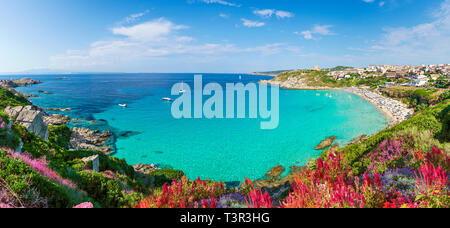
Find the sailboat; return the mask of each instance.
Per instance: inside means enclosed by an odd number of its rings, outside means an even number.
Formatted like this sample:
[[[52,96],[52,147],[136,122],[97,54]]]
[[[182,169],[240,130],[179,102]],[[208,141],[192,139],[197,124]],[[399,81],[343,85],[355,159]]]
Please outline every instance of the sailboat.
[[[239,79],[240,80],[242,80],[242,76],[240,74]]]
[[[117,104],[121,107],[127,107],[127,104]]]

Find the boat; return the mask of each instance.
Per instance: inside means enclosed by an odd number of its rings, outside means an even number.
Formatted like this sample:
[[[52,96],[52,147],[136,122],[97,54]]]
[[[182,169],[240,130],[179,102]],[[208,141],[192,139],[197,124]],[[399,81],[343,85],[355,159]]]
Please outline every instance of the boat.
[[[240,74],[239,79],[240,80],[242,80],[242,76]]]
[[[121,107],[127,107],[127,104],[117,104]]]
[[[167,101],[172,101],[172,99],[167,97],[163,97],[165,98],[162,98],[162,100]]]
[[[184,89],[184,82],[182,82],[182,87],[180,91],[178,92],[181,94],[185,93],[186,91]]]

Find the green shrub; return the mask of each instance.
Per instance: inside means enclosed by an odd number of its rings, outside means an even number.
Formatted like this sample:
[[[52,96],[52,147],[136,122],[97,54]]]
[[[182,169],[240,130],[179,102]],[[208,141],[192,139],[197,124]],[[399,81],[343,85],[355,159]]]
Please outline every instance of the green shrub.
[[[71,135],[71,131],[66,125],[62,125],[60,126],[49,126],[49,138],[48,138],[50,143],[53,143],[59,146],[59,147],[67,149],[68,147]]]
[[[162,186],[166,183],[170,184],[173,180],[179,180],[185,175],[182,171],[178,170],[170,169],[160,169],[162,170],[157,170],[150,173],[149,175],[155,177],[155,185],[158,187]]]
[[[119,180],[114,179],[106,177],[101,173],[93,172],[88,172],[84,171],[77,174],[74,178],[78,185],[78,187],[87,192],[88,196],[100,204],[103,208],[115,208],[130,207],[134,206],[143,198],[140,194],[136,193],[127,194],[123,185]]]
[[[5,147],[14,149],[18,147],[20,142],[20,140],[18,136],[17,136],[11,131],[7,128],[0,128],[0,147]]]

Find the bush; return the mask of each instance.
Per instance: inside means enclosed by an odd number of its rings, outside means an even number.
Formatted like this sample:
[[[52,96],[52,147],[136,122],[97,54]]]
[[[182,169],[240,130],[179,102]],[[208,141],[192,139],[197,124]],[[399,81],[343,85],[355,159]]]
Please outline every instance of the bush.
[[[80,188],[87,192],[88,196],[99,203],[102,207],[107,208],[132,207],[136,206],[139,201],[143,197],[137,193],[133,193],[127,194],[123,185],[118,179],[112,178],[102,173],[84,171],[77,174],[74,178]]]
[[[80,171],[86,167],[82,163],[81,159],[87,157],[95,155],[99,155],[99,165],[100,171],[110,170],[111,171],[120,173],[125,175],[133,179],[136,177],[136,174],[133,167],[128,164],[125,159],[120,159],[115,157],[111,157],[104,154],[100,152],[89,150],[79,150],[75,151],[64,151],[60,157],[61,162],[65,162],[69,166]]]
[[[168,184],[172,183],[173,180],[179,180],[185,175],[182,171],[171,169],[160,169],[162,170],[157,170],[150,173],[150,176],[154,176],[155,178],[155,185],[158,187],[160,187],[167,183]]]
[[[7,156],[7,152],[0,150],[0,178],[4,180],[10,187],[13,192],[20,197],[23,202],[25,207],[45,207],[45,206],[57,208],[66,208],[71,206],[70,200],[68,195],[61,187],[41,176],[30,168],[27,164],[16,158],[11,158]],[[41,203],[36,205],[36,201]]]
[[[68,147],[71,135],[71,131],[66,125],[62,125],[60,126],[49,126],[49,142],[57,145],[62,148],[63,148],[67,149]]]

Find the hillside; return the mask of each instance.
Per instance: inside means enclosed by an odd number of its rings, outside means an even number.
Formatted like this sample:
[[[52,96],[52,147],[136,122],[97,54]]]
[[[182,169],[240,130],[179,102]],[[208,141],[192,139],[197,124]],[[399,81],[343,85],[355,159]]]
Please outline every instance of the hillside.
[[[279,74],[273,79],[268,82],[271,84],[276,84],[283,88],[288,89],[326,89],[346,87],[361,86],[365,86],[373,88],[377,88],[377,86],[383,85],[390,80],[384,76],[376,77],[360,78],[359,75],[349,74],[350,78],[344,78],[341,80],[335,80],[332,76],[328,76],[329,71],[303,70],[298,70],[296,71],[284,72]]]

